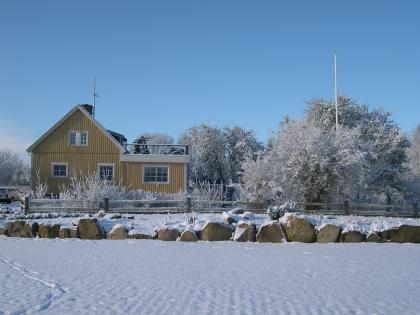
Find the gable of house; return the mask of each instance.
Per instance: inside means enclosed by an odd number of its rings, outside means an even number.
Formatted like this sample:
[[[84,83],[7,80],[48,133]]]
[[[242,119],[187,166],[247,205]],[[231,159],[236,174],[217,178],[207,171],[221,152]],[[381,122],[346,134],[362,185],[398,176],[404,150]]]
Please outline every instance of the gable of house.
[[[51,128],[30,147],[29,147],[27,151],[33,153],[45,153],[49,152],[78,154],[120,153],[124,151],[124,150],[112,136],[85,110],[81,106],[77,106],[65,116]],[[88,145],[84,146],[73,146],[69,145],[69,137],[71,131],[80,132],[87,132],[88,136]]]

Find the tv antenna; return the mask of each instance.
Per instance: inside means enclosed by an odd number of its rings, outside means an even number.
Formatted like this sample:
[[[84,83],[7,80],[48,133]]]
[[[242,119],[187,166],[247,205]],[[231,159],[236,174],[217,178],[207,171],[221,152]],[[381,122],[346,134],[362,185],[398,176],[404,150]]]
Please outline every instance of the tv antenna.
[[[93,88],[93,111],[92,115],[93,117],[95,116],[96,106],[96,98],[100,96],[96,93],[96,77],[94,77]]]

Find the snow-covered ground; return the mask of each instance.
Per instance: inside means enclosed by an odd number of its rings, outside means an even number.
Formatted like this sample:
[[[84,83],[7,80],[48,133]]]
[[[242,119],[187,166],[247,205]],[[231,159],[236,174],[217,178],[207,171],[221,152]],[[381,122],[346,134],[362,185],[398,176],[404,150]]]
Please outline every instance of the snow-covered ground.
[[[418,291],[420,284],[420,246],[412,244],[300,244],[296,243],[276,244],[217,242],[186,243],[139,240],[109,241],[85,241],[73,239],[64,240],[8,238],[0,236],[0,314],[50,313],[55,314],[252,314],[420,314]]]

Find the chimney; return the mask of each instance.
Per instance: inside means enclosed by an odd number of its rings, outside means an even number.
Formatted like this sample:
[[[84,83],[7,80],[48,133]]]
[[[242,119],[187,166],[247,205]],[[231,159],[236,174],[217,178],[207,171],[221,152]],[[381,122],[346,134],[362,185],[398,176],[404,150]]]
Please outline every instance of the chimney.
[[[88,104],[80,104],[80,106],[82,106],[89,114],[93,116],[93,106]]]

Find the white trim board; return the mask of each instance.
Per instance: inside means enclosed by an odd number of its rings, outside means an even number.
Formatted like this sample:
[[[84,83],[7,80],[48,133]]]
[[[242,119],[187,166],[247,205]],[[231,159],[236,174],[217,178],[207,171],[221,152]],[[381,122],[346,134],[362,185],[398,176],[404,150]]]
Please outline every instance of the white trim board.
[[[189,163],[190,161],[190,156],[188,155],[180,155],[158,154],[121,154],[120,157],[120,161],[123,162],[131,162],[154,163]]]

